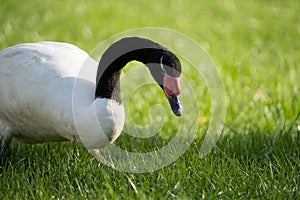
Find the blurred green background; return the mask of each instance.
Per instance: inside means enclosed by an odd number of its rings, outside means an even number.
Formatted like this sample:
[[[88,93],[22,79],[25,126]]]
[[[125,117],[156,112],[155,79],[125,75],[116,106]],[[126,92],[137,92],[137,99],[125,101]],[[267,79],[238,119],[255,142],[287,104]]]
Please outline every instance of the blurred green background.
[[[300,4],[298,0],[257,0],[249,1],[227,0],[223,1],[215,0],[205,1],[189,0],[185,1],[175,0],[157,1],[153,0],[139,1],[102,1],[68,0],[38,1],[0,0],[0,49],[19,43],[43,41],[59,41],[71,43],[89,52],[100,42],[118,33],[135,28],[150,27],[165,27],[181,32],[197,41],[208,53],[219,68],[225,86],[227,98],[227,116],[222,138],[219,142],[216,149],[203,160],[198,159],[197,149],[202,145],[198,139],[188,152],[172,166],[154,173],[133,175],[119,173],[104,166],[98,168],[88,155],[79,155],[80,149],[71,145],[67,147],[69,152],[73,152],[76,158],[69,156],[65,157],[64,150],[66,144],[27,146],[16,159],[21,159],[1,168],[0,197],[9,198],[17,197],[46,198],[51,196],[58,199],[79,197],[84,198],[116,199],[121,198],[206,198],[258,198],[265,197],[296,199],[299,195],[299,134],[300,91],[300,36]],[[203,128],[207,127],[207,119],[200,119],[199,123]],[[54,163],[53,159],[62,160],[65,164],[61,166]],[[35,174],[29,170],[45,170],[43,174]],[[30,176],[36,177],[36,182],[28,181]],[[31,183],[27,187],[21,184],[25,182]],[[44,152],[44,157],[39,155],[39,151]],[[54,187],[46,188],[53,183]],[[210,97],[202,97],[206,101]],[[16,190],[21,185],[22,190]],[[87,186],[86,180],[91,181]],[[64,186],[64,191],[59,190]]]

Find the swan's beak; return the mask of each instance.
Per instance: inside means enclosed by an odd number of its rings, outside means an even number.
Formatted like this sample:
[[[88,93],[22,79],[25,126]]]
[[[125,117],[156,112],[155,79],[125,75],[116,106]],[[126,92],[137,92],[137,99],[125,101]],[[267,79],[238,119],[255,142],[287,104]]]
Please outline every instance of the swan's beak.
[[[166,96],[169,101],[171,108],[173,112],[176,116],[181,116],[183,112],[183,107],[179,99],[179,96],[181,92],[180,85],[180,78],[178,77],[179,78],[172,77],[166,74],[164,78],[164,91]]]
[[[182,107],[181,103],[179,99],[179,96],[174,95],[170,98],[168,98],[171,108],[173,112],[176,116],[181,116],[183,112],[183,105]]]

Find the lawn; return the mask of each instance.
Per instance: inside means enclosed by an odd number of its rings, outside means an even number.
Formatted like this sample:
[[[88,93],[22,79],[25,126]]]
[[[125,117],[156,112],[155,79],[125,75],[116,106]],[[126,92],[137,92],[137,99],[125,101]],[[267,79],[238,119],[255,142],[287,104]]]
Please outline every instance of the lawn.
[[[300,14],[300,2],[295,0],[279,1],[256,0],[250,1],[227,0],[198,1],[194,0],[180,1],[115,1],[37,1],[0,0],[0,49],[19,43],[43,41],[59,41],[72,43],[89,52],[99,43],[114,35],[127,30],[145,27],[162,27],[172,29],[182,33],[196,41],[205,49],[220,71],[226,94],[226,117],[222,134],[216,145],[209,154],[202,158],[200,150],[203,140],[203,134],[208,129],[211,118],[211,100],[209,91],[201,78],[193,86],[199,97],[198,102],[187,102],[186,104],[196,105],[201,115],[200,119],[195,119],[198,124],[197,137],[183,155],[173,163],[155,171],[143,173],[131,173],[118,171],[99,162],[84,148],[69,142],[40,144],[36,145],[12,144],[13,157],[5,161],[1,161],[0,172],[0,199],[225,199],[299,199],[300,169],[300,69]],[[172,119],[166,122],[165,131],[149,139],[137,139],[124,132],[116,142],[116,146],[138,152],[147,152],[161,147],[168,143],[176,126]],[[152,95],[140,105],[135,103],[139,98],[133,96],[131,105],[132,119],[142,124],[147,124],[149,107],[163,95],[153,88],[158,97]],[[192,75],[186,74],[187,79],[195,79]]]

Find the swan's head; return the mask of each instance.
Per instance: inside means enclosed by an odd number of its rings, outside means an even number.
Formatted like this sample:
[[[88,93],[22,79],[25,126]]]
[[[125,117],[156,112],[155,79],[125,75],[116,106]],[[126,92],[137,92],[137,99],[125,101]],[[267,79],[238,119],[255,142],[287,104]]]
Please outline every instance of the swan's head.
[[[173,112],[176,116],[181,116],[183,112],[183,108],[180,102],[179,97],[181,93],[180,81],[181,69],[181,64],[179,60],[176,55],[167,49],[165,49],[158,55],[159,61],[159,68],[157,65],[147,64],[148,68],[149,68],[152,75],[156,81],[160,86],[163,90],[165,95],[168,100],[170,105]]]
[[[178,59],[175,55],[168,57],[172,60],[170,62],[169,60],[169,65],[173,66],[171,70],[170,75],[166,72],[164,76],[163,89],[165,94],[169,101],[172,110],[175,115],[180,116],[181,116],[183,112],[183,108],[180,102],[179,97],[179,96],[181,92],[180,83],[181,65]],[[162,55],[160,63],[162,68],[169,68],[169,66],[165,67],[164,66],[163,61],[164,55]]]

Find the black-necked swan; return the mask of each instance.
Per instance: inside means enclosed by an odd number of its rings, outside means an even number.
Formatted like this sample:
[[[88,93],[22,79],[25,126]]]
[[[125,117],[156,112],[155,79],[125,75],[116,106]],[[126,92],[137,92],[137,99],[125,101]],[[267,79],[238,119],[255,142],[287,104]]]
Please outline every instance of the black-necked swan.
[[[65,43],[53,42],[24,43],[4,49],[0,51],[0,134],[2,141],[2,153],[9,151],[9,144],[12,139],[22,143],[39,143],[53,141],[64,141],[69,140],[92,149],[99,149],[114,141],[121,133],[125,119],[125,114],[120,95],[120,76],[122,68],[129,62],[135,60],[145,64],[155,80],[163,90],[175,115],[181,116],[183,110],[178,97],[180,93],[180,83],[181,65],[179,59],[171,51],[159,44],[148,39],[136,37],[126,37],[112,44],[102,55],[99,64],[84,51],[73,45]],[[80,98],[73,102],[74,83],[81,84]],[[91,75],[78,77],[82,66],[88,64]],[[72,104],[76,104],[78,115],[75,123]],[[97,115],[97,121],[89,119]],[[78,129],[83,133],[79,138]],[[102,129],[100,134],[98,126]]]

